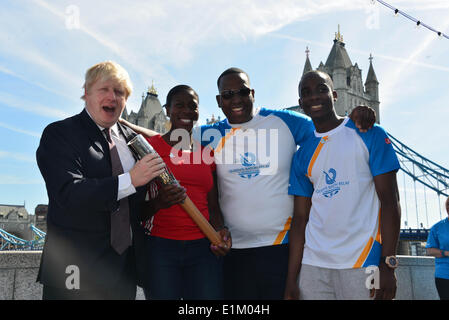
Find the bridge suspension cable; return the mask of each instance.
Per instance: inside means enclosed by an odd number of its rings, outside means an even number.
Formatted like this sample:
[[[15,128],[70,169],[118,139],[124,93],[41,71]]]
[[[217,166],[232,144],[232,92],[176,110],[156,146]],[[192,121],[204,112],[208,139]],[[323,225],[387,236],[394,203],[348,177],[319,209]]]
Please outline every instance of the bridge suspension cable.
[[[399,160],[401,164],[401,169],[415,181],[417,181],[436,192],[439,195],[449,196],[449,170],[426,158],[408,147],[390,134],[388,134],[391,140],[393,146],[400,159]],[[416,168],[417,172],[414,172]]]
[[[442,215],[441,202],[440,197],[442,196],[449,197],[449,170],[421,155],[401,142],[389,133],[388,135],[391,142],[398,156],[401,166],[401,170],[404,174],[404,186],[405,184],[405,175],[409,176],[413,181],[413,185],[415,198],[415,205],[417,224],[418,229],[420,225],[418,218],[418,204],[416,190],[416,182],[419,182],[423,187],[424,200],[427,226],[429,225],[426,188],[432,190],[438,197],[438,202],[441,220]],[[406,218],[409,221],[407,205],[406,191],[404,187]]]

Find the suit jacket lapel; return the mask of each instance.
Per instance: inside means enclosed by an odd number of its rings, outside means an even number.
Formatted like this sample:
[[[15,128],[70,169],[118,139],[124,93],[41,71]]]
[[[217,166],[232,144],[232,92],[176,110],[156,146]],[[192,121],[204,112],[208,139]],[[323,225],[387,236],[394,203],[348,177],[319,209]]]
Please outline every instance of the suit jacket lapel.
[[[126,126],[121,124],[120,122],[117,123],[118,127],[118,128],[122,134],[124,136],[127,143],[134,138],[137,134],[137,133],[133,131],[133,130]]]
[[[128,144],[133,138],[138,134],[128,127],[118,122],[117,124],[118,126],[119,131],[121,132],[125,139]],[[136,163],[139,159],[136,156],[132,150],[131,149],[131,153],[136,161]]]
[[[84,108],[80,115],[80,117],[84,126],[85,126],[87,135],[88,135],[93,145],[107,157],[110,162],[110,157],[109,146],[105,138],[95,122],[91,118],[87,113],[87,112]],[[125,138],[126,142],[128,142],[137,135],[134,131],[127,127],[117,122],[118,128],[119,130]],[[136,157],[133,152],[131,152],[136,161],[139,161]]]
[[[80,117],[82,122],[86,129],[86,132],[93,145],[94,146],[108,157],[110,156],[109,153],[109,147],[105,138],[95,122],[90,117],[85,109],[82,109],[84,110],[80,113]]]

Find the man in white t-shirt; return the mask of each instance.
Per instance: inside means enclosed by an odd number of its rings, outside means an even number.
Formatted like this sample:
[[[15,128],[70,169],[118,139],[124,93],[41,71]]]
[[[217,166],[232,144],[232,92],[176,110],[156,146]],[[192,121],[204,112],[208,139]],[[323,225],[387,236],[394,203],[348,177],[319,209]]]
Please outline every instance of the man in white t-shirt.
[[[300,104],[306,114],[312,117],[316,130],[295,154],[292,163],[289,190],[289,194],[294,195],[294,212],[289,235],[290,254],[285,299],[370,299],[375,288],[375,299],[393,299],[396,291],[396,281],[394,270],[397,266],[396,251],[400,227],[400,209],[396,178],[396,172],[400,168],[398,160],[385,131],[377,125],[367,132],[360,132],[351,119],[338,117],[333,106],[337,96],[330,78],[325,72],[313,71],[303,76],[299,85]]]

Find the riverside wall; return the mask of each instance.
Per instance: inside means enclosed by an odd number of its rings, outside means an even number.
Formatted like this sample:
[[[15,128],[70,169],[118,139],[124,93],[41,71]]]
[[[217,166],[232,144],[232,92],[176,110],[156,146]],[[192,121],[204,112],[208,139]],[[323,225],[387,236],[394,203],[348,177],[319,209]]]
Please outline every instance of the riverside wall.
[[[0,251],[0,300],[39,300],[42,296],[42,285],[36,282],[40,261],[41,251]],[[403,256],[398,256],[400,265],[396,271],[398,284],[396,300],[435,300],[439,299],[435,286],[434,275],[434,257]],[[142,290],[138,287],[137,296],[138,301],[144,299]]]

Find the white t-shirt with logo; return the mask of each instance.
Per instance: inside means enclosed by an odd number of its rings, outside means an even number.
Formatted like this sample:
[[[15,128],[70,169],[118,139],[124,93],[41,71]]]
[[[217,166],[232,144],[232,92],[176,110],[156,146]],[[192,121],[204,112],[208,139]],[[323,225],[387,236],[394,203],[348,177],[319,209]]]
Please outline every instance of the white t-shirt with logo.
[[[312,205],[306,231],[305,243],[302,263],[320,267],[338,269],[366,267],[372,265],[378,265],[381,254],[380,219],[380,203],[375,188],[373,177],[385,173],[398,170],[400,166],[396,155],[386,133],[380,126],[376,125],[366,133],[361,133],[348,117],[337,128],[325,133],[314,132],[314,136],[304,143],[294,156],[291,171],[289,194],[312,198]]]
[[[211,125],[203,126],[193,135],[198,141],[201,133],[201,142],[204,146],[208,145],[214,149],[214,158],[216,163],[219,193],[219,201],[226,225],[231,232],[233,243],[233,248],[249,248],[276,245],[288,243],[288,233],[293,212],[293,197],[288,194],[288,185],[292,158],[299,145],[313,134],[314,127],[311,119],[297,112],[260,108],[249,122],[236,125],[229,124],[227,119]]]

